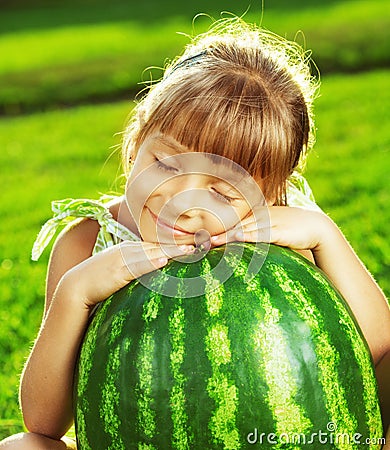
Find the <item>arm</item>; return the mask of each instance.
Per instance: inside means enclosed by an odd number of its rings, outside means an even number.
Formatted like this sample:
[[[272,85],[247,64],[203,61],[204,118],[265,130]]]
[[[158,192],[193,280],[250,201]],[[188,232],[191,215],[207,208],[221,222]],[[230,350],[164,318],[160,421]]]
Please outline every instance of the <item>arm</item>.
[[[292,248],[299,251],[311,250],[316,265],[322,269],[344,297],[348,303],[360,326],[369,346],[376,365],[390,350],[390,310],[386,298],[372,277],[357,256],[341,232],[331,219],[321,212],[289,207],[270,207],[259,214],[253,215],[243,220],[240,224],[241,234],[237,234],[237,230],[232,230],[226,233],[212,238],[212,245],[220,245],[227,241],[238,240],[252,242],[260,240]]]
[[[78,350],[86,328],[91,308],[108,297],[136,277],[167,264],[166,254],[157,245],[138,242],[124,242],[91,257],[93,246],[99,226],[94,221],[83,221],[73,229],[69,230],[60,237],[53,249],[49,266],[47,280],[47,291],[45,312],[39,333],[24,370],[21,381],[20,398],[25,425],[29,431],[57,439],[67,431],[73,420],[72,408],[73,376]],[[175,248],[171,256],[183,255],[183,250]]]

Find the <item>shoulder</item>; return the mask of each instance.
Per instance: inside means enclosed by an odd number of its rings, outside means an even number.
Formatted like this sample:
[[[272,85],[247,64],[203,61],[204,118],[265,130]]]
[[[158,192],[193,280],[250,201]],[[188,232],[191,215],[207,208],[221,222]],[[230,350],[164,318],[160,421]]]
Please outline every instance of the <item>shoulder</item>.
[[[75,265],[92,256],[101,225],[96,217],[91,216],[77,219],[66,226],[64,230],[59,235],[53,247],[51,255],[51,264],[58,259],[66,271]],[[120,198],[109,204],[106,209],[112,216],[114,220],[117,220],[119,205],[120,207]]]
[[[50,302],[54,292],[61,278],[66,272],[87,259],[92,256],[101,226],[94,216],[90,218],[80,218],[72,222],[61,232],[56,240],[51,253],[47,276],[46,299],[47,307]],[[114,220],[118,220],[118,214],[123,197],[113,198],[106,206],[107,210],[112,216]]]
[[[60,252],[63,254],[69,253],[75,255],[79,255],[84,259],[92,255],[92,253],[100,227],[99,223],[96,220],[87,218],[83,218],[72,223],[63,230],[59,235],[53,247],[52,254],[52,258],[54,253]]]

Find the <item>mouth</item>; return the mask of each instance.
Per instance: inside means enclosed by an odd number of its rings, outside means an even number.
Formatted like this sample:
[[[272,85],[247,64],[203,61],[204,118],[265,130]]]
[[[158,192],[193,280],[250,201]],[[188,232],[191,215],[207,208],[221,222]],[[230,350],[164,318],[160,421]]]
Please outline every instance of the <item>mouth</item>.
[[[175,236],[189,236],[194,234],[183,229],[177,226],[173,226],[163,220],[158,216],[153,213],[149,208],[147,208],[152,218],[158,227],[167,231],[171,234]]]

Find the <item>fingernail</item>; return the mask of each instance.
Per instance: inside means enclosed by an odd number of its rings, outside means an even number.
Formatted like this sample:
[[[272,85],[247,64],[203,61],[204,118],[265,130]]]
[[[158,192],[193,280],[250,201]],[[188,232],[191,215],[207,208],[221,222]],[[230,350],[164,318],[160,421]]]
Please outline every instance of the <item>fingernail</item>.
[[[168,259],[163,257],[164,258],[159,258],[157,261],[158,265],[161,265],[162,266],[167,264],[168,263]]]
[[[194,246],[192,245],[180,245],[179,247],[182,251],[186,253],[190,252],[194,250]]]

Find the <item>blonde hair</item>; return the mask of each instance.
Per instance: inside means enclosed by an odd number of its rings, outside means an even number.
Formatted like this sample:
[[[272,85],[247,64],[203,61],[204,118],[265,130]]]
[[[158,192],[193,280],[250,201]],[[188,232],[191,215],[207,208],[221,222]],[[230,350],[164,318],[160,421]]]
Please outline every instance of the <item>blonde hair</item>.
[[[130,170],[131,159],[135,157],[139,147],[147,136],[156,131],[169,135],[191,151],[211,153],[225,157],[239,164],[257,180],[262,179],[264,198],[275,200],[277,204],[285,204],[286,181],[298,165],[302,165],[307,151],[314,143],[314,127],[312,105],[318,86],[311,75],[308,56],[298,44],[286,40],[268,31],[246,23],[237,17],[216,21],[208,32],[194,37],[181,56],[165,68],[165,74],[161,81],[151,87],[147,94],[138,104],[124,134],[123,157],[125,172]]]

